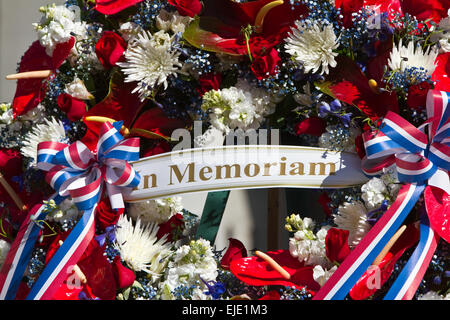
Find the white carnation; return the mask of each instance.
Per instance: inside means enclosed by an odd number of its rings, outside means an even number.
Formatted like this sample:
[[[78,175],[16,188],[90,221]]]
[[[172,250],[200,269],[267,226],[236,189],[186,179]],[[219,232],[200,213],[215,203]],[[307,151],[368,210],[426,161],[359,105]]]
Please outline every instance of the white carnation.
[[[361,187],[362,194],[362,198],[364,201],[368,209],[371,210],[378,208],[386,198],[385,196],[388,191],[382,179],[377,178],[373,178]]]
[[[349,203],[347,202],[340,206],[336,215],[334,215],[334,222],[340,229],[349,230],[349,236],[348,240],[351,247],[355,247],[369,231],[371,227],[367,220],[367,211],[364,205],[358,201]]]
[[[313,270],[313,277],[316,282],[322,287],[324,285],[337,269],[337,266],[334,266],[330,269],[325,269],[321,266],[320,265],[316,265]]]
[[[75,98],[82,100],[89,100],[93,98],[93,96],[87,89],[83,81],[81,80],[77,77],[75,77],[73,81],[70,83],[66,84],[65,88],[65,92]]]

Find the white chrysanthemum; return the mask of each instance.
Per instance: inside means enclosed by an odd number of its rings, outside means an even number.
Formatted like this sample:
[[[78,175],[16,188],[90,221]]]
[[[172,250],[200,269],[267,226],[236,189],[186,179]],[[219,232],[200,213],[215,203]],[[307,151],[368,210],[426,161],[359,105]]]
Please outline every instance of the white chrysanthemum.
[[[3,240],[0,240],[0,268],[1,268],[6,258],[10,248],[10,244],[7,242]]]
[[[236,129],[248,130],[249,129],[258,129],[265,119],[264,117],[271,114],[275,111],[275,98],[262,89],[252,87],[245,79],[239,79],[236,86],[219,90],[212,90],[206,93],[203,97],[202,109],[209,112],[210,121],[215,128],[227,133],[231,130]]]
[[[67,139],[66,138],[64,127],[61,121],[57,121],[57,120],[53,118],[50,120],[45,119],[44,123],[35,125],[30,132],[26,135],[21,149],[21,153],[26,157],[33,159],[33,164],[36,165],[37,155],[37,150],[39,143],[48,141],[63,142]]]
[[[419,70],[423,70],[427,75],[431,76],[436,68],[435,61],[439,52],[433,48],[433,51],[430,47],[427,51],[423,51],[421,47],[416,45],[413,41],[410,41],[406,47],[403,44],[401,39],[398,46],[394,46],[391,53],[388,61],[388,65],[392,71],[404,71],[408,69],[415,68]]]
[[[368,209],[371,210],[378,208],[386,198],[385,196],[388,192],[385,183],[379,178],[374,177],[361,187],[362,197]]]
[[[182,197],[172,197],[170,198],[152,200],[136,203],[131,204],[129,210],[129,214],[134,220],[140,219],[144,223],[153,223],[160,224],[166,222],[174,215],[181,212],[183,209],[181,202]]]
[[[70,83],[66,84],[65,88],[65,92],[75,98],[82,100],[89,100],[94,98],[92,94],[88,91],[83,81],[81,80],[77,77],[75,77],[73,81]]]
[[[142,100],[150,96],[155,86],[164,85],[165,90],[168,86],[167,79],[171,76],[177,76],[182,65],[178,60],[180,53],[171,48],[172,38],[166,32],[160,31],[152,35],[145,31],[140,33],[130,47],[126,50],[125,54],[126,62],[118,63],[122,70],[127,76],[124,82],[138,82],[138,85],[133,92],[139,92]]]
[[[364,205],[358,201],[349,203],[347,202],[340,206],[336,215],[334,215],[334,222],[340,229],[349,230],[349,235],[348,242],[351,247],[355,247],[362,239],[367,233],[371,227],[367,220],[367,211]]]
[[[86,23],[77,21],[77,17],[75,11],[71,10],[63,5],[59,6],[53,5],[41,8],[40,11],[44,14],[40,22],[33,25],[38,34],[40,44],[46,48],[46,53],[51,57],[57,44],[64,43],[70,40],[71,37],[74,36],[81,39],[86,37]]]
[[[309,71],[316,72],[321,68],[320,74],[329,74],[329,66],[334,68],[337,64],[335,58],[338,54],[334,50],[340,47],[333,29],[332,25],[320,26],[317,22],[310,24],[303,24],[299,21],[295,21],[295,28],[291,28],[291,32],[287,38],[285,46],[286,52],[290,54],[294,59],[302,64],[306,73],[311,72]]]
[[[337,269],[337,266],[334,266],[330,269],[325,269],[320,265],[316,265],[313,270],[313,277],[316,282],[322,287],[324,285]]]
[[[156,224],[150,224],[142,225],[139,218],[133,227],[132,219],[128,220],[126,216],[122,214],[117,224],[115,248],[119,251],[121,257],[132,270],[137,271],[143,271],[149,273],[154,281],[159,278],[168,262],[168,259],[172,252],[170,251],[171,244],[167,242],[167,235],[158,240],[156,236],[159,228]]]
[[[184,286],[199,285],[201,288],[206,289],[206,287],[201,279],[206,282],[215,281],[218,274],[216,261],[209,241],[202,239],[193,241],[188,245],[183,246],[178,249],[173,257],[173,261],[171,261],[166,269],[165,276],[165,281],[160,286],[163,293],[163,299],[173,299],[172,291],[179,286],[184,285]]]

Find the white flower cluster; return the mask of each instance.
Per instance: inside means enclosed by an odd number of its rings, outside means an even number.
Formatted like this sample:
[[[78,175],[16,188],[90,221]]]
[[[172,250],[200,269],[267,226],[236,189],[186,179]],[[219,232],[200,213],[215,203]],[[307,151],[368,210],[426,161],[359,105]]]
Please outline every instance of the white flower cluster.
[[[368,210],[373,210],[379,208],[384,200],[393,199],[395,198],[398,192],[400,185],[397,180],[395,176],[391,173],[387,173],[378,178],[373,178],[361,187],[362,197]]]
[[[178,60],[180,53],[171,47],[174,37],[161,30],[153,34],[144,31],[138,34],[130,44],[125,53],[126,62],[116,63],[121,67],[123,72],[127,75],[125,82],[138,82],[137,88],[132,93],[139,92],[141,99],[143,100],[152,96],[154,88],[162,84],[166,90],[168,86],[168,79],[171,75],[177,77],[177,73],[181,73],[182,64]]]
[[[193,19],[188,16],[182,16],[177,12],[169,12],[163,9],[162,9],[156,19],[156,25],[158,29],[167,32],[171,31],[176,34],[184,32],[186,28]]]
[[[218,129],[226,133],[234,129],[240,129],[244,130],[253,129],[258,129],[267,116],[271,114],[275,111],[275,98],[268,94],[265,90],[252,87],[245,79],[239,79],[235,86],[225,89],[208,91],[203,97],[202,109],[209,112],[210,123]]]
[[[434,41],[439,41],[440,51],[444,53],[446,52],[450,52],[450,9],[449,9],[447,17],[442,19],[439,23],[438,27],[435,29],[431,35],[431,41],[436,42]]]
[[[148,273],[152,278],[153,282],[159,279],[165,268],[169,258],[172,253],[170,243],[166,243],[167,235],[158,240],[156,236],[159,228],[156,224],[146,224],[142,225],[139,218],[134,227],[132,220],[122,214],[117,224],[115,248],[120,252],[121,259],[125,261],[130,268],[135,271],[143,271]]]
[[[162,295],[162,299],[169,300],[175,299],[171,292],[180,285],[187,286],[197,285],[199,286],[195,292],[193,298],[207,299],[209,297],[202,293],[207,289],[203,281],[208,282],[215,281],[218,274],[217,269],[217,264],[209,241],[202,239],[191,241],[189,245],[181,246],[175,253],[165,270],[165,281],[161,283]]]
[[[322,67],[320,74],[329,74],[329,67],[335,68],[337,64],[335,57],[339,54],[333,51],[338,48],[339,44],[333,29],[333,25],[325,25],[321,26],[318,22],[310,23],[302,23],[296,20],[295,25],[296,27],[291,29],[291,32],[287,38],[285,47],[287,52],[298,62],[303,65],[305,73],[311,72],[315,73]]]
[[[292,256],[296,258],[301,262],[303,262],[307,265],[322,265],[327,266],[329,262],[326,257],[325,238],[329,228],[323,227],[315,234],[312,230],[314,227],[314,221],[310,218],[301,219],[298,215],[298,226],[297,231],[294,233],[294,237],[289,239],[289,250]]]
[[[37,32],[39,40],[41,45],[46,48],[46,53],[51,57],[57,44],[64,43],[70,40],[73,35],[78,39],[82,39],[86,37],[86,23],[77,21],[76,12],[62,5],[58,6],[54,4],[45,7],[41,7],[40,10],[43,14],[40,22],[32,24]]]
[[[166,222],[174,215],[183,211],[183,207],[181,202],[182,198],[180,197],[170,197],[172,198],[159,199],[136,203],[131,204],[128,211],[129,215],[135,220],[140,219],[144,223],[153,223],[160,224]]]
[[[444,296],[439,294],[438,293],[433,291],[430,291],[425,294],[418,296],[418,300],[450,300],[450,293],[448,293]]]
[[[58,222],[62,222],[65,220],[76,219],[80,216],[80,212],[75,205],[72,199],[67,199],[57,206],[54,200],[48,201],[47,205],[47,209],[49,212],[46,219],[50,221]]]

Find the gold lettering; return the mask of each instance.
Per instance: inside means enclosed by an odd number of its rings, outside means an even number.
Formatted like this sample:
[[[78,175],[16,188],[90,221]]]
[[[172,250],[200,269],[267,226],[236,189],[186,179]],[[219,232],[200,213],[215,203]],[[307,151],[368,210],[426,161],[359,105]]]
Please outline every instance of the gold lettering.
[[[304,175],[304,164],[300,162],[295,162],[291,164],[290,167],[293,168],[289,173],[291,176],[298,175]]]
[[[234,167],[234,174],[235,172],[234,178],[242,177],[241,176],[241,169],[239,164],[233,164],[235,165],[230,165],[216,166],[216,179],[218,180],[223,179],[222,176],[222,169],[225,168],[226,175],[225,178],[231,178],[231,168]]]
[[[199,173],[199,176],[202,181],[207,181],[211,179],[212,178],[211,176],[207,177],[206,178],[206,174],[211,174],[213,170],[211,168],[206,166],[201,169]]]
[[[281,162],[280,165],[280,175],[286,175],[286,164],[285,162]],[[282,161],[286,161],[287,159],[286,157],[282,157],[281,160]]]
[[[157,176],[154,174],[150,174],[152,175],[147,175],[143,177],[144,179],[144,189],[155,188],[157,187]],[[150,178],[152,182],[151,185],[152,185],[150,188],[149,183],[149,182]]]
[[[319,166],[319,175],[325,175],[326,169],[326,165],[329,165],[330,169],[330,171],[329,175],[334,175],[336,171],[336,168],[335,163],[326,163],[328,164],[322,163],[310,163],[310,170],[309,175],[316,175],[316,167]]]
[[[246,165],[245,169],[244,167],[244,171],[246,175],[246,176],[250,177],[254,177],[258,175],[260,173],[260,169],[259,165],[250,163],[251,164]],[[255,173],[251,174],[251,168],[253,165],[254,170],[253,170],[254,172]]]
[[[264,176],[270,176],[270,168],[273,166],[277,166],[277,163],[265,163],[264,168]]]
[[[195,176],[194,178],[195,168],[195,163],[190,163],[185,169],[183,174],[181,174],[180,170],[177,165],[174,165],[170,166],[170,181],[169,185],[173,185],[172,179],[173,177],[172,173],[175,173],[176,177],[177,178],[179,183],[181,183],[185,176],[189,168],[189,175],[188,182],[195,182]]]

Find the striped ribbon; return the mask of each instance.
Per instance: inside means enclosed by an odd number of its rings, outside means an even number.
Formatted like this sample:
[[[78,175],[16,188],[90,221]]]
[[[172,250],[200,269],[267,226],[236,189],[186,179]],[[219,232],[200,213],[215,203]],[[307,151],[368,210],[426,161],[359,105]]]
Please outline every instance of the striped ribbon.
[[[344,298],[382,250],[398,229],[424,191],[427,184],[441,188],[448,193],[450,188],[448,173],[450,166],[450,108],[447,108],[449,98],[446,92],[430,90],[427,97],[427,110],[428,120],[420,128],[416,128],[397,114],[389,112],[383,121],[379,131],[367,133],[363,136],[367,155],[362,164],[363,170],[367,175],[372,176],[382,173],[386,168],[395,166],[399,181],[408,183],[401,188],[395,201],[335,272],[315,296],[314,300],[340,300]],[[404,269],[385,299],[411,299],[417,289],[435,250],[437,237],[424,221],[421,226],[421,238],[415,252],[408,262],[409,267]],[[422,131],[428,126],[428,136]]]
[[[38,145],[38,168],[47,171],[46,181],[58,192],[51,198],[58,204],[70,196],[78,209],[84,212],[82,217],[45,268],[26,299],[50,299],[68,275],[68,270],[72,270],[71,266],[75,265],[85,250],[95,234],[95,210],[105,188],[108,195],[113,209],[124,209],[124,204],[122,194],[129,188],[134,188],[140,184],[140,176],[127,161],[139,160],[139,138],[124,139],[119,131],[122,126],[121,121],[113,124],[104,123],[101,128],[96,154],[92,152],[82,143],[78,141],[71,145],[54,142],[44,142]],[[22,226],[9,252],[0,274],[0,299],[14,299],[41,228],[34,222],[45,220],[46,214],[45,205],[38,205],[32,210]]]

